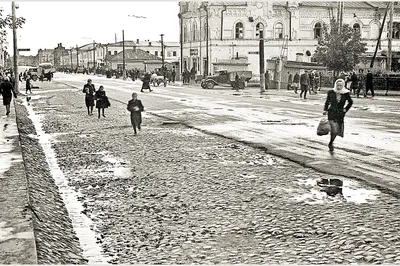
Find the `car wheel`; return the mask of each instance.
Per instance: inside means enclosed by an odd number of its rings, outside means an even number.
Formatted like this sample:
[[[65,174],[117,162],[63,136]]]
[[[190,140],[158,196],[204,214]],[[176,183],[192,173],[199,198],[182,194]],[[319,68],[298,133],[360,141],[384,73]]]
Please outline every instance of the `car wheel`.
[[[210,81],[209,80],[206,84],[207,89],[213,89],[215,85],[214,82]]]
[[[240,90],[241,89],[244,89],[245,87],[245,83],[243,82],[239,82],[238,86]]]
[[[204,89],[206,89],[206,85],[205,82],[201,82],[201,87]]]

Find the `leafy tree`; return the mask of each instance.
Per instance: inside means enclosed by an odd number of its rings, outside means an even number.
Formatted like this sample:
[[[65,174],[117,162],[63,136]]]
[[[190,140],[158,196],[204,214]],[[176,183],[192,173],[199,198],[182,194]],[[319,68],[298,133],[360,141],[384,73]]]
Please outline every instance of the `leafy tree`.
[[[7,40],[7,33],[6,28],[8,28],[12,29],[13,27],[12,19],[12,15],[6,15],[4,18],[3,15],[4,9],[0,7],[0,42],[3,43]],[[22,27],[25,22],[25,18],[21,17],[17,18],[16,19],[16,28],[22,28]]]
[[[322,63],[327,66],[328,70],[333,70],[336,77],[341,71],[347,72],[352,71],[357,64],[360,63],[360,55],[366,51],[366,43],[362,43],[360,33],[352,28],[347,24],[343,24],[341,30],[339,30],[339,23],[332,21],[329,29],[328,25],[324,24],[322,34],[319,39],[317,48],[314,55],[317,62]]]

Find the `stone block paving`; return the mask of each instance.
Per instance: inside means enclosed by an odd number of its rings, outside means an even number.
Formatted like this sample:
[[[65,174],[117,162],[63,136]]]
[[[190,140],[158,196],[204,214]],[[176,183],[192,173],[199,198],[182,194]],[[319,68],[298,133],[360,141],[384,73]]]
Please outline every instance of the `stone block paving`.
[[[33,96],[31,102],[35,113],[43,115],[43,130],[53,137],[52,146],[56,152],[59,165],[70,185],[82,195],[80,199],[85,209],[84,213],[93,220],[98,243],[110,263],[119,264],[149,263],[154,264],[193,263],[311,263],[322,264],[353,263],[400,263],[400,202],[394,197],[352,180],[344,180],[352,195],[330,198],[317,190],[316,181],[322,178],[338,178],[308,169],[294,163],[270,155],[265,152],[225,138],[205,134],[178,124],[164,124],[164,119],[144,113],[143,126],[138,135],[134,137],[125,104],[111,99],[111,108],[107,109],[105,119],[87,115],[82,93],[77,90],[71,91],[64,85],[51,83],[43,85],[40,97]],[[355,198],[367,195],[362,203],[356,202]],[[48,89],[60,91],[44,93]]]

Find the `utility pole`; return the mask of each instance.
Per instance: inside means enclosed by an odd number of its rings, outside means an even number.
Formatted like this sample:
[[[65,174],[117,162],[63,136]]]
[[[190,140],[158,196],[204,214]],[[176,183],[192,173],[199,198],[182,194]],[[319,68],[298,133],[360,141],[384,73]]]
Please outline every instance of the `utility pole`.
[[[93,54],[93,62],[94,74],[96,71],[96,44],[94,40],[93,41],[93,49],[94,47]]]
[[[161,38],[161,49],[162,65],[162,71],[164,79],[165,79],[165,75],[164,64],[164,51],[163,38],[164,34],[160,34]]]
[[[77,61],[77,69],[79,66],[79,58],[78,53],[79,55],[78,45],[76,45],[77,55],[76,59]]]
[[[209,16],[208,12],[207,5],[204,5],[204,8],[206,12],[206,46],[206,61],[204,77],[208,76],[209,72]]]
[[[125,67],[125,47],[124,34],[124,30],[122,30],[122,34],[123,50],[123,80],[127,79],[126,78]]]
[[[14,67],[14,81],[15,79],[14,89],[17,95],[19,92],[19,87],[18,80],[19,82],[18,73],[18,66],[17,62],[18,58],[17,39],[16,24],[16,6],[14,0],[12,3],[12,11],[13,39],[13,49],[14,55],[13,59]]]
[[[388,46],[387,65],[387,70],[389,73],[392,69],[392,46],[393,28],[393,20],[394,6],[394,2],[390,2],[389,19],[389,23],[388,42]]]
[[[263,31],[260,31],[259,34],[260,37],[259,42],[259,58],[260,76],[260,94],[265,93],[265,77],[264,73],[265,71],[264,52],[264,46]]]
[[[71,59],[70,64],[71,62],[71,72],[73,68],[73,53],[72,55],[73,48],[71,47],[70,51]]]
[[[388,3],[388,5],[386,9],[382,23],[379,34],[376,45],[375,50],[373,57],[371,61],[370,68],[373,68],[374,63],[376,56],[378,48],[380,43],[381,37],[385,23],[386,18],[388,11],[390,7],[390,3]]]

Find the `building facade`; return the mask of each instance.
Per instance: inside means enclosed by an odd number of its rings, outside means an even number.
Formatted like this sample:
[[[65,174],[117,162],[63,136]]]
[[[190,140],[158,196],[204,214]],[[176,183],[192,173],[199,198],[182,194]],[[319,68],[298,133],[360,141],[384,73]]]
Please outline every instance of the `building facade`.
[[[54,64],[54,49],[39,49],[37,54],[38,64],[45,63],[50,63]]]
[[[265,61],[283,56],[286,60],[311,62],[317,46],[318,38],[322,33],[324,23],[328,25],[332,19],[337,18],[338,12],[338,2],[266,1],[214,1],[204,2],[194,1],[190,2],[180,1],[180,32],[182,47],[182,70],[194,68],[198,74],[213,73],[223,68],[230,70],[240,69],[251,70],[254,76],[259,77],[259,49],[260,37],[264,39]],[[366,65],[374,52],[387,5],[383,2],[344,2],[342,17],[343,23],[349,24],[353,29],[360,31],[363,42],[367,43],[367,51],[364,57],[364,65]],[[400,22],[400,6],[394,5],[394,19],[393,48],[394,54],[400,51]],[[384,26],[382,34],[381,48],[378,52],[378,61],[374,65],[380,68],[384,65],[387,40],[388,28]]]

